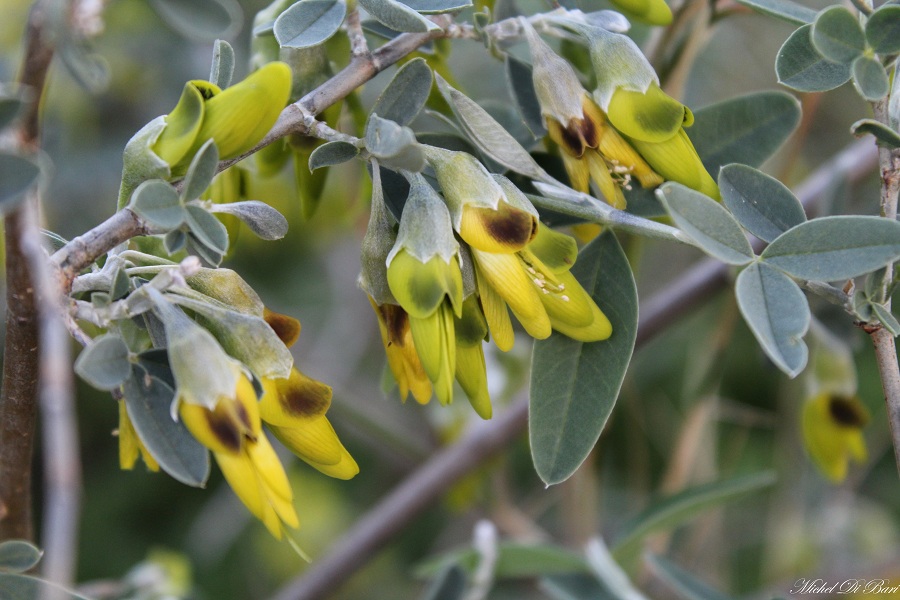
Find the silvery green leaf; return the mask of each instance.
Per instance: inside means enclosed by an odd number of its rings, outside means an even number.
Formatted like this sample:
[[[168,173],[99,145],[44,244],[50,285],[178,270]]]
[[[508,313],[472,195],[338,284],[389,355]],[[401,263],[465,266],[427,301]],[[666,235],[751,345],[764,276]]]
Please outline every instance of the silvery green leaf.
[[[323,43],[332,37],[339,29],[346,14],[346,3],[342,0],[300,0],[279,15],[274,24],[274,34],[278,43],[283,47],[296,48],[306,48]]]
[[[770,265],[800,279],[820,281],[834,281],[852,278],[875,270],[900,259],[900,222],[875,216],[833,216],[814,219],[798,225],[776,238],[762,253],[760,257]]]
[[[396,220],[391,217],[385,204],[384,193],[382,185],[382,170],[374,160],[371,164],[372,194],[370,214],[366,232],[361,244],[359,285],[377,304],[381,305],[386,303],[397,304],[387,281],[387,259],[396,241],[397,236],[394,227]],[[407,196],[410,187],[407,183]]]
[[[130,207],[134,212],[154,227],[168,231],[180,227],[188,215],[176,190],[167,182],[157,179],[153,179],[144,182],[139,185],[132,196]]]
[[[200,258],[204,266],[218,267],[224,259],[225,254],[212,249],[207,246],[191,233],[187,233],[186,250],[188,254],[194,255]]]
[[[311,172],[319,168],[331,166],[344,163],[356,157],[359,153],[359,148],[349,142],[341,141],[330,141],[319,146],[310,154],[308,167]]]
[[[447,83],[441,76],[436,74],[437,83],[442,94],[450,105],[457,119],[467,135],[483,153],[501,165],[518,173],[534,179],[545,180],[551,179],[547,173],[541,168],[524,148],[492,117],[482,107]]]
[[[853,61],[851,66],[851,70],[854,86],[862,97],[870,101],[875,101],[884,97],[888,92],[890,88],[890,84],[887,73],[881,63],[876,59],[866,56],[860,56]]]
[[[184,201],[192,200],[200,197],[209,186],[216,174],[219,158],[218,150],[213,139],[209,139],[201,147],[192,159],[182,183],[182,191],[181,196]]]
[[[472,6],[472,0],[399,0],[404,4],[419,13],[424,14],[437,14],[458,11]]]
[[[231,310],[224,307],[179,295],[176,290],[167,296],[170,301],[196,313],[198,322],[214,335],[226,352],[243,363],[257,376],[267,378],[285,378],[289,376],[293,361],[292,355],[278,336],[262,317]]]
[[[894,66],[892,90],[890,96],[888,104],[888,114],[890,127],[895,131],[900,131],[900,61],[897,61]]]
[[[223,255],[228,251],[228,235],[227,230],[221,222],[201,207],[193,205],[187,205],[184,221],[190,229],[191,234],[202,244],[214,252]]]
[[[264,202],[253,200],[223,204],[212,204],[208,210],[213,213],[222,213],[231,214],[242,220],[256,235],[265,240],[275,240],[283,238],[288,230],[288,223],[284,216],[274,208]]]
[[[111,278],[110,293],[111,300],[117,300],[122,298],[127,295],[130,290],[131,282],[124,268],[118,268]]]
[[[872,14],[868,18],[865,25],[865,32],[868,43],[877,54],[888,55],[900,52],[900,7],[896,4],[884,3]]]
[[[264,312],[264,304],[258,295],[248,283],[233,270],[221,268],[217,269],[202,268],[195,274],[185,279],[190,288],[218,301],[229,307],[242,312],[262,316]]]
[[[809,327],[811,316],[806,298],[799,286],[790,278],[763,262],[758,262],[744,269],[737,278],[735,289],[738,305],[745,320],[762,348],[773,362],[792,379],[805,368],[808,358],[808,348],[802,339]]]
[[[29,570],[35,566],[41,559],[43,552],[38,548],[26,540],[13,539],[4,541],[0,545],[0,569],[12,572],[24,572]]]
[[[817,14],[815,10],[789,0],[736,0],[740,3],[758,12],[798,25],[810,24],[814,21]]]
[[[181,421],[174,420],[169,410],[175,398],[175,391],[161,379],[152,375],[142,366],[136,364],[124,387],[124,399],[129,417],[138,436],[144,445],[163,470],[179,482],[196,487],[204,487],[210,472],[209,452],[190,433]]]
[[[877,145],[888,148],[900,148],[900,133],[873,119],[862,119],[855,122],[851,127],[851,133],[857,137],[861,137],[866,134],[874,135]]]
[[[184,249],[188,240],[188,234],[181,229],[175,229],[168,232],[163,238],[163,245],[166,252],[170,255],[174,254]]]
[[[240,29],[243,17],[240,5],[236,0],[151,0],[151,4],[162,18],[176,31],[187,37],[211,41],[217,38],[229,38],[236,34]]]
[[[786,230],[806,220],[804,209],[797,198],[786,186],[776,179],[758,170],[743,164],[725,165],[720,171],[718,181],[724,204],[738,220],[743,227],[762,240],[771,242]]]
[[[0,211],[4,212],[13,208],[25,197],[25,193],[37,180],[40,174],[40,168],[37,163],[23,156],[0,151]]]
[[[542,136],[546,134],[543,117],[532,79],[532,71],[530,66],[509,54],[505,58],[507,80],[513,97],[526,125],[535,136]]]
[[[896,337],[900,334],[900,324],[896,318],[883,304],[874,303],[870,306],[875,317],[879,320],[886,330]]]
[[[821,56],[812,43],[811,38],[812,25],[804,25],[791,34],[782,46],[776,59],[776,72],[779,83],[798,91],[809,92],[821,92],[836,88],[850,80],[850,65],[832,62]]]
[[[433,83],[432,72],[423,58],[415,58],[400,68],[377,100],[371,112],[401,125],[407,125],[414,120],[426,103]]]
[[[425,165],[424,155],[418,143],[412,130],[389,120],[380,118],[377,114],[372,113],[369,118],[365,134],[366,149],[385,166],[396,169],[402,169],[417,172],[422,170]]]
[[[712,256],[729,264],[739,265],[749,263],[754,257],[754,252],[740,226],[731,214],[717,202],[698,192],[676,183],[668,182],[658,189],[656,194],[680,229],[693,239],[699,247]]]
[[[97,338],[82,351],[75,363],[74,370],[84,380],[95,388],[106,391],[116,389],[127,379],[131,372],[131,365],[128,348],[123,339],[115,334],[107,334]]]
[[[866,41],[864,32],[858,19],[851,11],[842,6],[831,6],[822,10],[817,16],[812,26],[811,40],[814,47],[824,58],[833,62],[847,64],[863,54],[866,48]]]
[[[227,41],[220,39],[216,39],[214,45],[213,52],[213,56],[209,81],[213,83],[223,90],[231,84],[235,63],[235,54],[233,48]]]
[[[360,0],[359,4],[375,19],[387,27],[395,31],[406,32],[427,32],[441,29],[437,25],[408,6],[396,0]]]

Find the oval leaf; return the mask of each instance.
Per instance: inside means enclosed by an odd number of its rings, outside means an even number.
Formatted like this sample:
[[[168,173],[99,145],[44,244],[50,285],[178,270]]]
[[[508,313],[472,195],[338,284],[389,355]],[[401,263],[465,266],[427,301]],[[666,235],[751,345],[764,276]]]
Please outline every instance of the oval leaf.
[[[885,218],[870,216],[833,216],[819,218],[800,224],[778,237],[762,252],[761,257],[769,264],[799,279],[822,281],[833,281],[849,279],[878,269],[900,258],[900,222]]]
[[[82,351],[75,363],[74,370],[79,376],[95,388],[106,391],[118,388],[129,376],[131,372],[131,364],[129,358],[129,350],[123,339],[116,334],[107,334],[96,339]]]
[[[203,487],[210,472],[209,452],[189,432],[182,422],[173,420],[169,409],[176,395],[173,389],[159,378],[151,376],[143,367],[135,365],[131,375],[126,381],[124,389],[124,399],[128,413],[135,430],[146,448],[164,471],[180,482],[196,487]]]
[[[529,415],[529,435],[533,461],[538,474],[547,485],[563,482],[574,473],[593,448],[614,406],[634,348],[637,328],[637,294],[633,276],[627,259],[614,235],[607,230],[580,253],[572,272],[611,322],[613,333],[608,340],[584,344],[554,331],[548,339],[535,342],[533,350]]]
[[[223,89],[227,88],[231,84],[235,63],[235,54],[231,45],[226,40],[218,39],[214,42],[213,57],[209,81]]]
[[[339,29],[346,14],[346,6],[343,0],[302,0],[292,5],[277,18],[274,25],[274,33],[277,41],[282,47],[303,48],[314,46],[323,43],[332,37]]]
[[[829,61],[822,57],[812,44],[811,37],[812,25],[804,25],[797,29],[785,42],[780,49],[776,59],[776,73],[780,83],[797,91],[810,92],[828,91],[846,83],[851,78],[849,65]]]
[[[417,12],[424,14],[436,14],[457,11],[472,6],[471,0],[399,0],[404,4]]]
[[[36,163],[20,155],[0,152],[0,210],[5,211],[14,207],[18,202],[24,198],[24,194],[37,179],[40,173],[40,168]]]
[[[359,153],[359,149],[355,145],[348,142],[340,141],[332,141],[318,146],[310,155],[308,163],[310,172],[322,167],[332,166],[343,163],[356,157]]]
[[[868,43],[876,53],[886,55],[900,52],[900,6],[893,4],[884,4],[868,17],[865,27],[865,33]]]
[[[436,24],[421,15],[407,5],[395,0],[360,0],[359,4],[376,20],[394,31],[423,33],[440,29]]]
[[[417,58],[410,61],[399,69],[391,81],[379,97],[371,111],[385,119],[391,120],[401,125],[408,125],[419,113],[427,101],[433,82],[432,72],[423,58]]]
[[[421,171],[425,165],[424,155],[416,140],[415,135],[411,129],[389,120],[384,119],[373,113],[369,118],[365,134],[366,149],[383,164],[388,167],[396,169],[403,169],[416,172]]]
[[[754,168],[740,164],[731,164],[722,168],[719,174],[718,182],[724,204],[744,227],[761,240],[771,242],[785,231],[806,220],[805,212],[800,202],[786,186],[776,179]]]
[[[753,260],[754,254],[749,242],[737,221],[718,203],[704,195],[679,184],[669,182],[655,192],[679,228],[695,240],[700,248],[712,256],[724,262],[737,265],[744,264]]]
[[[440,91],[451,107],[457,119],[467,135],[481,151],[504,167],[533,179],[546,180],[551,179],[523,147],[492,117],[482,107],[447,83],[440,75],[436,74],[436,78]]]
[[[210,212],[217,213],[225,213],[234,215],[240,219],[259,237],[265,240],[275,240],[283,238],[288,231],[288,223],[285,217],[274,208],[263,202],[252,200],[225,204],[213,204],[210,208]]]
[[[787,0],[736,0],[740,3],[758,12],[798,25],[802,25],[812,23],[815,19],[816,15],[816,11],[800,4]]]
[[[186,206],[185,221],[195,238],[208,248],[219,254],[226,254],[228,247],[228,235],[227,230],[221,222],[201,207],[193,205]]]
[[[8,540],[0,543],[0,569],[13,572],[24,572],[29,570],[35,566],[40,560],[43,552],[31,543],[24,540]]]
[[[800,104],[793,95],[783,92],[762,92],[735,98],[694,111],[695,124],[686,130],[706,168],[711,174],[717,174],[721,166],[731,163],[740,163],[758,167],[776,151],[791,134],[799,124],[801,115]]]
[[[150,224],[161,229],[170,230],[179,227],[188,216],[178,194],[172,186],[164,181],[155,179],[141,183],[134,192],[132,196],[131,209]]]
[[[209,186],[216,174],[219,158],[218,150],[213,139],[209,139],[200,148],[192,160],[183,181],[182,193],[181,195],[184,200],[192,200],[200,197]]]
[[[862,97],[870,101],[875,101],[880,99],[887,95],[890,85],[886,71],[882,65],[878,60],[865,56],[861,56],[852,62],[851,70],[854,86]]]
[[[806,367],[808,357],[808,349],[802,338],[808,330],[811,318],[810,311],[805,295],[796,283],[786,275],[764,263],[756,263],[741,272],[737,279],[735,289],[739,309],[758,342],[772,361],[792,379]]]
[[[858,57],[862,55],[866,47],[866,41],[864,32],[857,18],[846,8],[842,6],[831,6],[821,11],[812,26],[812,35],[811,39],[814,47],[823,57],[833,62],[848,64]]]
[[[851,133],[857,137],[861,137],[866,134],[872,134],[876,139],[876,144],[883,147],[890,148],[900,148],[900,134],[881,123],[873,119],[862,119],[851,125]]]
[[[152,0],[151,3],[162,18],[174,29],[187,37],[203,40],[213,40],[217,38],[228,38],[233,36],[240,28],[242,20],[242,9],[236,0]]]

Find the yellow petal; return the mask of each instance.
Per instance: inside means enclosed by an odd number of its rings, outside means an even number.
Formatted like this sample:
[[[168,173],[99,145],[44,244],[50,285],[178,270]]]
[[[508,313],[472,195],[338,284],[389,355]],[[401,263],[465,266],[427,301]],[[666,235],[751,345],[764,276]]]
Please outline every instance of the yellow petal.
[[[611,128],[607,128],[598,146],[598,150],[614,168],[620,169],[625,173],[629,174],[638,181],[643,188],[651,188],[661,184],[665,179],[655,172],[648,162],[637,150],[616,131]]]
[[[479,296],[486,321],[493,341],[501,351],[508,352],[514,345],[514,334],[506,303],[488,282],[480,267],[476,264],[477,285],[479,292]]]
[[[181,96],[175,107],[166,117],[166,126],[153,146],[152,151],[171,166],[178,164],[194,144],[196,138],[201,126],[204,114],[204,97],[194,82],[187,82],[184,87]]]
[[[138,441],[136,433],[128,416],[125,401],[118,401],[119,407],[119,421],[118,432],[120,468],[123,470],[132,470],[139,455]]]
[[[288,526],[296,528],[299,523],[292,501],[293,495],[287,476],[282,465],[270,443],[265,435],[261,435],[258,441],[248,445],[247,452],[253,464],[264,491],[266,500],[271,504],[281,521]]]
[[[586,158],[591,178],[599,190],[604,200],[613,207],[622,210],[625,208],[626,202],[621,187],[613,178],[610,172],[609,167],[603,157],[597,152],[590,152]]]
[[[244,374],[239,379],[235,397],[231,398],[221,398],[213,411],[199,405],[181,402],[179,410],[182,421],[194,437],[202,444],[217,453],[240,453],[246,438],[256,438],[260,432],[259,415],[255,392],[252,385]]]
[[[394,256],[387,270],[388,285],[397,301],[410,316],[421,319],[433,314],[446,296],[450,298],[452,303],[461,310],[463,289],[461,270],[457,259],[451,259],[450,263],[445,262],[440,256],[434,256],[424,264],[404,249]]]
[[[801,420],[804,444],[808,453],[822,473],[833,482],[840,482],[846,477],[849,461],[851,457],[860,462],[866,459],[867,454],[861,429],[868,420],[868,414],[858,399],[823,392],[807,400],[803,408]]]
[[[545,339],[551,332],[550,322],[539,296],[536,285],[532,280],[533,274],[528,274],[518,255],[485,253],[472,248],[472,254],[485,280],[504,300],[529,334],[536,339]]]
[[[570,184],[572,188],[583,193],[589,193],[590,172],[587,160],[582,157],[573,157],[565,153],[562,154],[563,163],[569,179]]]
[[[460,235],[470,246],[486,252],[509,253],[517,251],[525,247],[536,235],[538,227],[538,219],[528,212],[514,207],[504,201],[500,201],[496,210],[489,208],[464,205],[462,211],[462,217],[459,231]]]
[[[664,0],[610,0],[613,4],[628,16],[632,17],[636,20],[653,25],[662,26],[668,25],[672,22],[673,16],[671,10]]]
[[[675,136],[661,143],[646,142],[638,140],[632,140],[633,145],[652,167],[658,173],[667,180],[675,181],[717,200],[721,198],[717,185],[705,168],[688,136],[682,128]]]
[[[446,404],[452,400],[452,389],[455,370],[456,346],[454,328],[454,316],[450,305],[445,301],[431,317],[420,319],[410,316],[410,322],[411,330],[416,349],[424,369],[432,383],[435,393],[441,403]]]
[[[480,341],[476,346],[457,346],[456,355],[456,378],[467,396],[471,405],[478,415],[484,419],[490,419],[492,415],[492,408],[487,385],[486,368],[482,345]]]
[[[307,376],[294,367],[287,379],[263,379],[262,383],[265,392],[259,402],[258,406],[261,419],[269,424],[291,427],[302,423],[308,419],[325,414],[331,404],[332,390],[329,386]]]
[[[323,416],[312,420],[305,428],[292,428],[272,427],[272,431],[281,442],[303,460],[321,472],[329,476],[341,479],[350,479],[358,473],[359,469],[355,461],[341,443],[336,433],[327,418]]]
[[[539,295],[552,324],[563,323],[571,327],[582,328],[590,325],[594,320],[594,302],[571,273],[566,272],[555,275],[556,281],[550,293]],[[549,281],[545,287],[551,288]]]
[[[614,127],[632,139],[655,143],[662,142],[671,138],[683,127],[685,119],[685,106],[669,96],[655,83],[651,84],[645,92],[617,88],[611,97],[607,111],[608,118]]]
[[[294,345],[298,339],[301,331],[301,325],[300,321],[290,316],[272,311],[265,307],[263,317],[267,324],[274,330],[285,346],[290,347]]]
[[[577,258],[578,251],[576,241],[570,236],[545,226],[540,228],[533,242],[528,246],[528,250],[539,258],[545,267],[554,273],[558,273],[568,271],[574,265]]]
[[[603,226],[595,223],[579,223],[581,224],[572,225],[572,232],[579,242],[586,244],[601,234],[603,230]]]
[[[405,400],[410,390],[419,404],[427,404],[432,394],[431,384],[425,373],[415,349],[409,324],[408,314],[399,306],[387,304],[379,305],[369,296],[370,303],[377,314],[379,327],[389,366],[398,384],[401,400]]]
[[[552,327],[559,332],[573,339],[584,342],[590,342],[601,341],[609,338],[612,333],[612,326],[605,314],[592,301],[591,306],[593,319],[590,325],[582,327],[574,327],[560,321],[552,320]]]

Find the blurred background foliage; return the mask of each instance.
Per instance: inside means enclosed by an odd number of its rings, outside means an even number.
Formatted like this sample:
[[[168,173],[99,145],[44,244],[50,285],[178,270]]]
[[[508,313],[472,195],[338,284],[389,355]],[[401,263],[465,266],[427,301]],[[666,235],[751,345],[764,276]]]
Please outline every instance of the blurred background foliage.
[[[618,405],[591,458],[570,481],[546,490],[534,473],[524,435],[499,458],[491,459],[397,537],[389,548],[337,592],[335,598],[413,598],[426,586],[412,576],[415,565],[428,556],[468,543],[476,520],[488,517],[507,540],[548,541],[578,549],[595,532],[614,539],[629,519],[656,499],[694,484],[773,468],[778,483],[653,540],[650,546],[720,589],[739,595],[761,590],[786,595],[799,577],[900,577],[900,510],[897,475],[870,343],[829,306],[814,306],[816,315],[855,350],[860,397],[873,417],[865,433],[871,457],[839,486],[826,482],[804,453],[798,420],[806,392],[803,376],[791,382],[768,362],[738,315],[732,294],[727,291],[636,353]],[[299,369],[335,387],[332,421],[362,470],[353,481],[329,480],[285,454],[301,520],[298,542],[314,559],[323,555],[352,523],[416,465],[478,418],[463,401],[452,407],[401,405],[384,378],[384,357],[371,309],[356,285],[359,243],[365,230],[370,185],[361,165],[353,163],[332,170],[318,214],[303,222],[297,197],[277,185],[251,187],[250,197],[271,203],[288,217],[292,230],[282,241],[266,242],[241,234],[227,264],[248,279],[270,308],[300,318],[304,330],[294,351]],[[307,565],[252,520],[215,470],[206,490],[191,489],[161,474],[119,471],[116,439],[117,409],[110,397],[82,385],[77,399],[85,481],[78,580],[117,579],[156,551],[170,551],[190,563],[193,598],[222,600],[266,597]],[[145,1],[112,1],[106,12],[105,32],[96,39],[96,51],[110,64],[110,89],[97,96],[88,95],[61,67],[53,70],[44,109],[44,147],[56,166],[45,206],[46,226],[69,239],[101,221],[114,210],[124,144],[141,125],[175,105],[185,80],[207,77],[212,44],[186,40],[167,26]],[[773,67],[775,54],[792,27],[743,12],[719,22],[700,51],[684,87],[684,99],[693,109],[751,91],[778,88]],[[852,140],[847,128],[869,110],[848,85],[834,92],[803,97],[804,124],[765,169],[791,186]],[[501,64],[474,41],[453,41],[449,64],[459,86],[476,100],[508,101]],[[702,255],[692,248],[625,239],[643,298],[664,287]],[[495,410],[525,390],[529,348],[524,336],[510,354],[488,353]],[[0,81],[14,78],[28,0],[2,0]],[[878,195],[874,181],[852,188],[836,180],[824,212],[875,213]],[[242,0],[246,18],[240,34],[231,40],[238,57],[237,81],[246,73],[252,16],[266,0]],[[531,581],[500,584],[490,598],[545,598]],[[391,76],[393,68],[362,90],[362,103],[368,107]],[[651,581],[646,588],[653,598],[670,594]],[[635,38],[647,41],[654,33],[636,27]],[[602,0],[585,0],[585,8],[600,9]]]

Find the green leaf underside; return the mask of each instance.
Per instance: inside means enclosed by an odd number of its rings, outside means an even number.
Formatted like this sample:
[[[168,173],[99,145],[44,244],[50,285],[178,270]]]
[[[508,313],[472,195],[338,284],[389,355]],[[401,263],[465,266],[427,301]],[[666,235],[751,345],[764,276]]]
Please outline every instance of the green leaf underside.
[[[761,240],[771,242],[785,231],[806,220],[805,212],[799,201],[787,187],[779,181],[747,165],[733,164],[722,168],[719,174],[718,182],[724,203],[741,225]]]
[[[669,213],[679,228],[690,236],[708,254],[728,264],[741,265],[753,260],[754,254],[751,246],[739,224],[730,213],[718,203],[704,195],[680,184],[667,183],[658,190],[657,194],[665,205]]]
[[[211,139],[203,144],[192,160],[183,181],[182,198],[188,200],[199,198],[209,186],[216,174],[219,158],[218,150],[213,140]]]
[[[186,36],[203,40],[213,40],[217,38],[227,38],[236,33],[242,19],[242,13],[240,5],[234,0],[151,0],[159,15],[174,29]]]
[[[8,540],[0,543],[0,569],[16,572],[23,572],[29,570],[39,562],[43,552],[38,548],[29,542],[24,540]]]
[[[692,574],[662,556],[647,554],[647,562],[653,572],[669,586],[681,598],[685,600],[732,600],[730,597],[709,586]]]
[[[890,148],[900,148],[900,134],[887,126],[873,119],[862,119],[854,123],[851,127],[851,133],[858,137],[867,134],[873,135],[876,139],[876,143],[882,146]]]
[[[141,217],[156,227],[166,230],[177,228],[182,224],[187,216],[180,197],[173,187],[164,181],[160,180],[150,180],[140,184],[132,195],[131,208]]]
[[[319,146],[310,154],[309,161],[309,170],[313,171],[319,168],[337,165],[348,161],[356,157],[359,153],[359,149],[355,145],[348,142],[340,141],[332,141]]]
[[[883,304],[871,303],[871,308],[875,316],[890,333],[895,337],[900,335],[900,323],[888,309]]]
[[[594,446],[615,404],[634,346],[637,329],[637,294],[630,266],[615,236],[607,230],[580,253],[572,272],[612,323],[612,336],[607,340],[585,344],[555,332],[548,339],[535,342],[532,363],[529,421],[529,433],[534,464],[541,479],[549,485],[563,481],[574,473]]]
[[[773,91],[752,94],[735,98],[694,111],[695,122],[693,126],[685,129],[708,171],[716,177],[721,166],[731,163],[740,163],[758,167],[776,151],[791,134],[800,122],[801,112],[799,103],[795,97],[785,92]]]
[[[797,284],[788,276],[764,263],[755,263],[740,273],[736,281],[735,292],[740,311],[760,345],[773,362],[790,377],[794,377],[805,368],[808,358],[808,348],[802,339],[810,325],[811,313],[805,296]]]
[[[776,58],[776,73],[780,83],[797,91],[812,92],[827,91],[836,88],[850,80],[850,70],[849,65],[829,61],[822,57],[812,44],[811,37],[812,25],[804,25],[797,29],[783,44]]]
[[[210,463],[208,452],[188,431],[182,422],[173,420],[169,409],[175,396],[173,389],[159,378],[151,376],[142,366],[134,365],[131,376],[125,383],[125,402],[128,413],[136,432],[146,447],[164,471],[180,482],[196,487],[203,487],[209,475]]]
[[[228,247],[228,234],[224,225],[207,211],[197,206],[186,205],[185,221],[191,232],[197,240],[209,249],[219,254],[226,254]]]
[[[416,58],[409,62],[399,69],[389,84],[379,97],[371,111],[381,117],[395,122],[401,125],[407,125],[414,120],[426,103],[433,83],[433,78],[431,70],[423,58]]]
[[[107,391],[118,388],[130,374],[129,350],[122,338],[115,334],[107,334],[97,338],[81,352],[74,366],[76,373],[95,388]]]
[[[812,9],[789,0],[736,0],[741,4],[745,5],[758,12],[798,25],[802,25],[812,23],[815,19],[817,12]]]
[[[467,580],[464,571],[457,565],[449,565],[444,571],[440,573],[427,589],[422,600],[459,600],[465,593]]]
[[[900,222],[873,216],[834,216],[819,218],[800,224],[781,235],[762,252],[760,258],[769,264],[799,279],[822,281],[835,281],[848,279],[873,271],[900,258]]]
[[[288,8],[276,19],[273,30],[280,47],[305,48],[323,43],[332,37],[339,29],[346,14],[346,4],[341,0],[301,0]]]
[[[282,238],[287,234],[289,225],[285,217],[274,208],[263,202],[254,200],[249,200],[220,205],[215,204],[210,208],[210,212],[231,214],[243,221],[254,234],[265,240],[277,240]]]
[[[396,0],[360,0],[359,4],[373,17],[382,24],[395,31],[406,32],[426,32],[438,28],[438,26],[408,6]]]
[[[0,209],[5,210],[13,206],[24,197],[24,193],[37,179],[40,173],[40,169],[36,163],[20,155],[0,152]]]
[[[694,517],[711,509],[738,499],[749,493],[758,491],[775,483],[776,477],[773,472],[767,471],[721,481],[717,481],[693,487],[655,503],[629,522],[623,534],[613,548],[614,556],[620,563],[637,555],[645,538],[654,533],[675,528]]]
[[[851,62],[865,51],[866,42],[864,33],[858,20],[848,9],[842,6],[831,6],[820,12],[812,26],[812,35],[811,40],[815,49],[826,59],[835,62],[847,64]]]
[[[547,544],[525,544],[517,542],[500,542],[497,547],[497,562],[495,566],[495,577],[502,579],[529,578],[544,575],[551,575],[569,573],[588,573],[588,567],[582,555],[567,549]],[[422,578],[433,577],[449,564],[457,564],[468,574],[474,573],[480,561],[480,555],[473,547],[461,550],[453,551],[435,558],[428,559],[415,569],[416,576]]]
[[[867,41],[875,52],[882,55],[900,53],[900,6],[893,4],[884,4],[873,13],[866,22],[865,31]]]
[[[851,68],[854,86],[863,98],[870,101],[875,101],[880,99],[887,95],[890,85],[887,73],[882,65],[878,60],[865,56],[861,56],[853,61]]]

